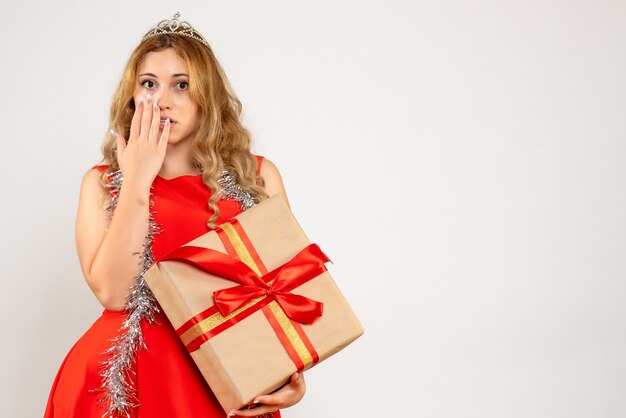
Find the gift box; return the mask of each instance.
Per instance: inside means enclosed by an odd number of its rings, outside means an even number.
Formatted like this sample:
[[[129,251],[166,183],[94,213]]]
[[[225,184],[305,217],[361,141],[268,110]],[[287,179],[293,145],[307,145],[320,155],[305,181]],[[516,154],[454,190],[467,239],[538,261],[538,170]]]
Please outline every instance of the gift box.
[[[173,326],[225,411],[247,405],[258,395],[270,393],[287,382],[294,372],[306,370],[341,350],[363,333],[363,328],[325,267],[328,258],[316,244],[311,244],[281,196],[273,196],[202,236],[171,252],[152,267],[144,277]]]

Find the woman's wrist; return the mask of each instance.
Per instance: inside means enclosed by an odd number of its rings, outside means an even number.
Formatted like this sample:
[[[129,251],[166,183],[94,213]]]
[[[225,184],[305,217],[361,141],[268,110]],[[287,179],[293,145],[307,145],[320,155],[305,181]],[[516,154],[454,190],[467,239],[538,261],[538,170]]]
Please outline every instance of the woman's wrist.
[[[150,195],[150,191],[151,185],[147,185],[144,183],[133,181],[125,178],[120,189],[120,199],[128,200],[133,201],[142,206],[149,204]]]

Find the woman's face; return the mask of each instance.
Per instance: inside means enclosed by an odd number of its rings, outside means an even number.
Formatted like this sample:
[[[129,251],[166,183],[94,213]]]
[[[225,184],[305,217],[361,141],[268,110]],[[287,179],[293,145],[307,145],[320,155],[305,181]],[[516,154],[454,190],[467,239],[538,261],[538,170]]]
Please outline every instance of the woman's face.
[[[198,115],[198,107],[196,103],[191,97],[189,91],[189,71],[186,63],[171,47],[157,52],[149,52],[138,66],[136,86],[133,97],[136,105],[141,97],[145,104],[148,93],[152,97],[152,101],[156,101],[160,108],[161,130],[166,119],[170,119],[171,127],[168,144],[175,144],[190,140],[192,134],[197,127]]]

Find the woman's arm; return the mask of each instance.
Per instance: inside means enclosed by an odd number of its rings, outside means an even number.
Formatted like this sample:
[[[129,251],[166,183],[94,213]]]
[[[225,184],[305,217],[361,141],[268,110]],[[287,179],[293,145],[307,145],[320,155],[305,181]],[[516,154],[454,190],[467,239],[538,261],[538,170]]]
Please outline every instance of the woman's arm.
[[[124,176],[116,207],[110,222],[103,205],[110,199],[101,184],[99,173],[95,169],[87,172],[82,181],[76,225],[76,243],[80,264],[86,281],[100,302],[108,310],[123,310],[129,290],[141,268],[143,247],[148,230],[149,216],[150,187],[164,161],[171,124],[166,123],[162,133],[159,137],[160,108],[148,98],[146,103],[139,99],[132,121],[128,142],[117,133],[113,133],[117,141],[117,159]]]
[[[124,182],[122,186],[116,208],[110,223],[104,205],[111,200],[107,192],[102,186],[98,170],[92,169],[85,174],[82,181],[75,230],[76,244],[79,260],[84,276],[89,286],[104,308],[111,310],[122,310],[130,287],[141,266],[143,247],[148,230],[149,202],[149,189],[143,189]]]
[[[277,194],[281,195],[290,208],[289,203],[283,183],[282,178],[278,169],[270,160],[264,159],[261,165],[260,173],[265,181],[264,189],[269,196],[272,196]]]

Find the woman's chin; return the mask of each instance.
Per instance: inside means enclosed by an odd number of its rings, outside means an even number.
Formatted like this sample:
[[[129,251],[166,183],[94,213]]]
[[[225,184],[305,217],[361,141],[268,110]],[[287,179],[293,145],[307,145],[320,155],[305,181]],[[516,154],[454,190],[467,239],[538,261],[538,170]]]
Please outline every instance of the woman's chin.
[[[177,135],[173,135],[169,134],[171,135],[168,138],[168,145],[178,145],[182,143],[190,141],[191,139],[190,137],[182,138]]]

